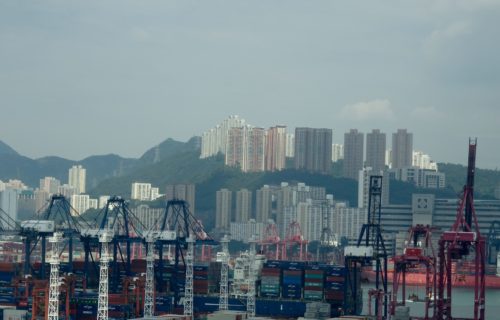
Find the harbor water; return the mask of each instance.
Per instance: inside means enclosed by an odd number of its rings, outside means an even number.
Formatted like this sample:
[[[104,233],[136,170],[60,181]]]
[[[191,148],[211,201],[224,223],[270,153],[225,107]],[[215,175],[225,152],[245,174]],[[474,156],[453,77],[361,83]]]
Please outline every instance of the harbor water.
[[[454,288],[452,292],[452,317],[473,318],[474,292],[474,288]],[[486,289],[486,311],[485,313],[486,319],[500,319],[500,289]],[[423,316],[424,308],[424,304],[421,302],[407,302],[406,305],[410,307],[410,316]],[[406,295],[415,295],[419,297],[424,297],[425,293],[424,288],[419,286],[407,286]],[[368,290],[374,287],[371,285],[363,285],[363,314],[368,314]],[[389,285],[389,290],[391,290],[391,285]]]

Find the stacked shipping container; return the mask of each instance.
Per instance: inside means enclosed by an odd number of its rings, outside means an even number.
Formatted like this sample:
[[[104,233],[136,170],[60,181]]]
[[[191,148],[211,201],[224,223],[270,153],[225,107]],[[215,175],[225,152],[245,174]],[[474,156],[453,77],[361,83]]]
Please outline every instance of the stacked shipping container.
[[[276,311],[270,310],[276,307],[285,308],[293,304],[294,308],[294,315],[305,311],[305,303],[313,301],[325,301],[331,303],[332,307],[338,308],[342,306],[344,294],[344,280],[345,274],[344,267],[301,262],[279,261],[267,261],[263,266],[260,273],[257,302],[257,308],[264,314]],[[194,280],[193,284],[198,303],[195,307],[195,312],[217,307],[217,301],[214,303],[211,299],[216,297],[210,294],[219,292],[220,263],[195,264],[193,272]],[[183,297],[185,288],[185,266],[179,265],[177,269],[172,265],[164,264],[163,280],[157,279],[156,287],[161,286],[162,292],[155,292],[156,303],[155,308],[157,313],[168,313],[175,312],[173,292],[179,297]],[[95,291],[87,294],[83,292],[85,274],[82,261],[73,263],[73,273],[77,279],[75,295],[71,302],[71,316],[79,320],[89,320],[97,311],[97,295]],[[110,318],[119,319],[135,315],[136,298],[133,294],[129,296],[125,295],[110,295],[110,305],[109,314]],[[14,300],[10,287],[0,279],[0,299],[5,298]],[[133,260],[132,265],[132,275],[137,275],[146,271],[144,260]],[[90,268],[90,281],[98,282],[94,268]],[[65,272],[69,271],[63,262],[60,269]],[[5,275],[11,277],[8,270],[4,270],[0,275]],[[117,270],[122,277],[123,270]],[[26,307],[32,306],[29,300]],[[155,270],[159,270],[157,261]],[[110,270],[110,279],[114,271]],[[232,301],[235,306],[238,301]],[[284,313],[289,312],[283,308]],[[16,290],[22,290],[22,286]]]
[[[279,261],[269,261],[264,264],[261,273],[261,284],[260,297],[267,298],[278,298],[294,300],[319,301],[325,301],[336,305],[341,306],[344,300],[345,292],[345,268],[341,266],[327,265],[314,263],[310,263]]]
[[[342,266],[337,266],[312,263],[280,261],[269,261],[264,264],[261,273],[261,284],[260,297],[267,298],[278,298],[295,300],[318,301],[326,301],[340,306],[343,302],[344,296],[345,268]]]
[[[260,296],[264,297],[275,298],[280,297],[281,276],[281,272],[280,263],[272,262],[266,262],[263,267],[261,271]]]
[[[282,293],[282,297],[288,299],[300,299],[302,295],[303,271],[301,270],[283,270],[283,283],[282,287],[283,289]]]
[[[0,266],[0,304],[7,306],[15,306],[14,288],[11,284],[11,280],[15,278],[16,270],[15,265],[11,263],[1,263]]]
[[[209,292],[209,266],[207,265],[197,265],[193,267],[193,293],[198,294],[208,294]]]
[[[323,287],[324,279],[324,271],[317,266],[312,266],[305,270],[304,289],[304,299],[309,300],[313,300],[318,301],[323,299],[323,293],[324,285]]]
[[[324,294],[325,292],[325,300],[329,302],[335,302],[339,303],[344,301],[345,289],[345,283],[346,271],[344,267],[336,266],[332,266],[326,270],[325,285]]]

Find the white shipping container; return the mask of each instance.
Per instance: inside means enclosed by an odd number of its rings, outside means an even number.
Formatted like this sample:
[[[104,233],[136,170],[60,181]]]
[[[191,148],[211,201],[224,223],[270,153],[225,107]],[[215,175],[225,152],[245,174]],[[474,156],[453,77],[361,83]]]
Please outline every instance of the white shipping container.
[[[164,240],[175,240],[176,238],[176,232],[174,231],[161,231],[159,235],[159,239]]]
[[[359,246],[360,247],[354,246],[346,246],[344,250],[344,254],[345,256],[362,257],[373,257],[373,247]]]
[[[4,309],[3,312],[3,320],[26,320],[27,318],[27,311],[25,310],[8,309]]]
[[[27,220],[21,222],[21,227],[27,229],[33,229],[39,232],[43,232],[48,233],[54,232],[55,228],[54,221],[46,220]]]
[[[81,235],[84,236],[93,237],[97,238],[100,231],[100,229],[84,229],[81,231]]]
[[[234,311],[228,310],[226,311],[217,311],[213,313],[207,315],[207,319],[214,320],[240,320],[247,319],[247,317],[246,312]]]
[[[234,269],[234,279],[239,280],[241,280],[245,279],[245,274],[243,269]]]

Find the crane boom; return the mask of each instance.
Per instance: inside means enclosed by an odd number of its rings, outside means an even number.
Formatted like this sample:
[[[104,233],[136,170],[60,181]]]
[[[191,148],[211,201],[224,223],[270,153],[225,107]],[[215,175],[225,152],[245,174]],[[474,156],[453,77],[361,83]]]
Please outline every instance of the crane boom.
[[[475,165],[476,155],[477,139],[471,140],[470,138],[469,143],[468,164],[467,175],[467,179],[466,184],[464,187],[464,195],[466,195],[465,202],[465,221],[470,228],[472,226],[473,204],[473,194],[475,175]]]

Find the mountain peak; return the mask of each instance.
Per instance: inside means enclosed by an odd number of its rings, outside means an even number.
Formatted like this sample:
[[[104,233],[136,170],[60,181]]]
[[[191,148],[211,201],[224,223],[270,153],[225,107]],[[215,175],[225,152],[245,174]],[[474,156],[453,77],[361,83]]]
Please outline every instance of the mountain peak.
[[[152,148],[147,151],[141,156],[140,160],[146,163],[152,163],[157,162],[166,158],[174,154],[178,154],[183,152],[200,150],[201,146],[201,137],[193,137],[186,142],[182,142],[175,140],[171,138],[168,138],[156,146]]]
[[[15,150],[8,145],[2,141],[0,139],[0,155],[19,155]]]

